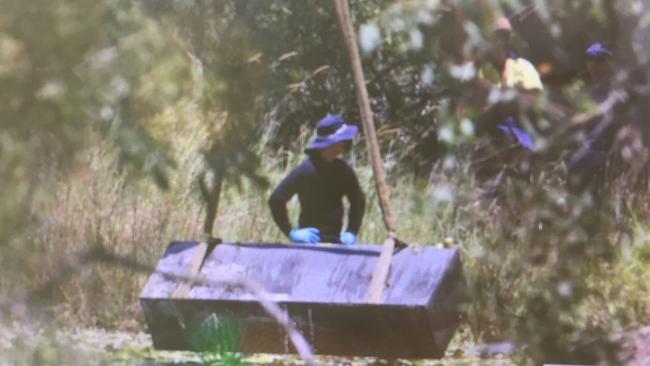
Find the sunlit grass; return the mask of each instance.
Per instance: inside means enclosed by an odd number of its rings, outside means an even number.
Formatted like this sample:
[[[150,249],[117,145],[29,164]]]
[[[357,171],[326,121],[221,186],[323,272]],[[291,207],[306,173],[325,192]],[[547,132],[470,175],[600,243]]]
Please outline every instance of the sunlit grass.
[[[50,189],[47,195],[37,197],[32,203],[33,219],[26,233],[10,243],[18,254],[13,273],[0,279],[3,290],[37,288],[57,274],[69,256],[99,244],[150,265],[155,265],[169,242],[175,240],[198,240],[202,230],[204,206],[196,190],[195,179],[202,165],[200,152],[196,150],[198,134],[180,135],[177,156],[178,165],[168,191],[162,191],[149,181],[133,179],[119,170],[114,149],[101,142],[80,156],[71,175],[63,175],[54,167],[44,166],[39,174]],[[392,208],[397,219],[399,237],[410,244],[456,247],[461,250],[465,274],[470,290],[470,302],[465,308],[466,342],[478,342],[511,340],[514,319],[522,312],[531,284],[549,275],[553,267],[528,268],[525,259],[530,248],[518,235],[519,228],[514,228],[511,236],[504,237],[502,230],[505,209],[518,209],[514,201],[507,207],[495,200],[485,199],[466,162],[460,158],[454,166],[437,165],[429,179],[417,178],[395,167],[388,170]],[[595,264],[593,275],[584,279],[592,293],[573,316],[575,322],[606,325],[616,331],[623,331],[648,322],[649,290],[644,275],[650,268],[650,227],[639,213],[622,208],[621,215],[633,217],[633,231],[616,251],[616,261]],[[62,325],[89,326],[135,330],[143,330],[138,297],[148,277],[123,268],[88,266],[77,272],[65,282],[56,285],[49,303],[54,318]],[[268,153],[263,143],[259,148],[264,175],[269,179],[271,189],[264,189],[247,182],[237,188],[226,184],[216,221],[214,235],[230,242],[287,242],[272,220],[267,204],[270,190],[305,157],[299,152]],[[358,175],[367,199],[367,209],[359,239],[365,243],[382,243],[386,235],[377,199],[371,170],[364,161],[361,145],[349,157]],[[299,208],[295,199],[289,206],[290,216],[296,221]],[[304,146],[310,136],[305,132],[298,143]]]

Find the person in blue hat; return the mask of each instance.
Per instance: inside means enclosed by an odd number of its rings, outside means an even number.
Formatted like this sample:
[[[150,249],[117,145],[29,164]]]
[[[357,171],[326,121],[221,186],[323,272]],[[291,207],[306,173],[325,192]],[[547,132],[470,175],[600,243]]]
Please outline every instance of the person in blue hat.
[[[609,153],[620,125],[612,123],[603,124],[601,118],[595,118],[587,123],[585,127],[586,133],[584,139],[577,148],[568,158],[566,162],[569,175],[568,184],[571,191],[579,191],[590,185],[596,188],[602,186]],[[612,60],[614,53],[601,42],[594,42],[585,50],[586,64],[589,78],[588,91],[594,102],[598,104],[603,102],[609,97],[614,71]]]
[[[602,43],[600,42],[595,42],[588,47],[585,53],[589,61],[608,61],[613,56],[613,52]],[[594,65],[587,66],[591,69]]]
[[[305,150],[307,158],[282,181],[270,196],[269,204],[273,218],[278,227],[292,242],[303,243],[329,242],[350,245],[355,244],[365,210],[365,198],[355,173],[348,163],[340,158],[349,148],[358,131],[357,126],[347,124],[340,115],[330,115],[319,121],[316,136]],[[297,193],[301,205],[298,227],[292,227],[289,219],[286,204]],[[343,199],[344,195],[349,202],[350,206],[346,229],[342,232],[344,213]]]
[[[610,90],[613,71],[612,59],[614,55],[612,51],[603,44],[599,42],[595,42],[588,47],[585,52],[587,60],[587,68],[589,79],[590,94],[596,103],[603,102],[607,97]]]

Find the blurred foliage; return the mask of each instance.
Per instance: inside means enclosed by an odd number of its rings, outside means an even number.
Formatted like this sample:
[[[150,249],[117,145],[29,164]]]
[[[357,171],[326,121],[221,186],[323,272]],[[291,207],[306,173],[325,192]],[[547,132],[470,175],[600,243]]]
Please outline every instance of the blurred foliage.
[[[644,288],[638,278],[648,264],[647,243],[639,226],[646,220],[650,129],[645,120],[648,114],[649,9],[648,1],[436,0],[351,0],[350,4],[359,36],[369,93],[389,174],[399,196],[400,210],[414,221],[403,224],[405,237],[430,240],[431,232],[463,247],[472,296],[467,320],[478,340],[513,339],[524,346],[531,363],[611,361],[616,348],[608,335],[649,317],[635,291]],[[169,214],[174,208],[197,209],[185,187],[198,180],[209,209],[225,184],[241,190],[223,200],[244,207],[238,215],[259,211],[267,181],[294,164],[314,123],[328,113],[341,113],[352,123],[360,122],[349,64],[330,1],[146,0],[138,3],[122,0],[71,0],[67,2],[0,0],[0,241],[0,258],[7,268],[38,268],[45,261],[32,253],[35,249],[52,252],[52,243],[65,244],[70,238],[88,244],[117,242],[130,235],[129,248],[115,244],[115,248],[154,261],[157,248],[139,248],[139,241],[159,241],[163,231],[174,227],[195,236],[196,222]],[[515,31],[514,49],[538,68],[547,89],[536,101],[480,83],[478,66],[487,53],[495,19],[508,15]],[[513,111],[538,142],[538,150],[493,157],[481,150],[491,109]],[[604,98],[587,74],[584,50],[596,40],[613,48],[615,72],[603,95],[616,90],[622,97],[598,114]],[[149,218],[158,227],[138,237],[135,219],[143,217],[138,199],[128,194],[125,176],[149,177],[170,196],[156,196]],[[568,163],[601,125],[610,140],[598,169],[571,169]],[[229,225],[227,232],[269,233],[271,222],[256,215],[248,220],[219,217]],[[375,240],[382,235],[376,209],[369,208],[366,237]],[[615,299],[619,293],[630,294],[625,303],[605,310],[601,299]],[[494,174],[482,177],[477,159],[492,158]],[[97,287],[108,284],[103,271],[91,273]],[[47,200],[66,198],[64,212]],[[26,223],[42,230],[18,235]],[[93,163],[115,158],[117,168]],[[364,188],[372,187],[369,172],[363,171]],[[48,278],[28,273],[21,280]],[[356,165],[363,166],[364,154],[356,154]],[[79,185],[66,187],[66,174]],[[155,195],[142,189],[143,201]],[[130,217],[135,221],[130,226],[119,220]],[[137,219],[142,228],[153,224]]]
[[[0,118],[3,122],[0,128],[0,173],[3,206],[0,233],[4,243],[18,229],[30,201],[48,189],[39,184],[39,173],[44,168],[67,169],[74,165],[76,153],[90,145],[89,131],[101,129],[121,149],[120,159],[136,173],[152,176],[162,188],[168,185],[166,173],[173,165],[163,142],[153,138],[145,121],[183,94],[189,69],[187,61],[168,33],[163,32],[159,25],[148,19],[128,1],[74,1],[65,3],[44,1],[26,3],[9,0],[1,2],[0,31]]]
[[[145,2],[145,8],[164,23],[177,29],[177,36],[183,44],[189,57],[196,65],[200,78],[197,98],[210,129],[208,144],[203,150],[208,170],[220,180],[228,179],[232,183],[241,186],[241,178],[248,176],[261,185],[267,184],[265,178],[256,173],[259,166],[259,159],[252,147],[259,139],[260,99],[263,94],[264,70],[259,60],[260,54],[251,32],[236,15],[239,2],[223,1],[218,2],[200,1],[178,1],[164,2]]]

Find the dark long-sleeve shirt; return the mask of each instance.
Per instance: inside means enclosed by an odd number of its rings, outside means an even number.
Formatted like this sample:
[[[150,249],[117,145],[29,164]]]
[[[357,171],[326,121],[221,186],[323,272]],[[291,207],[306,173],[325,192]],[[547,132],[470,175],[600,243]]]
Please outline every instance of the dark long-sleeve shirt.
[[[344,210],[342,199],[345,195],[350,203],[347,231],[357,234],[360,228],[365,208],[365,198],[353,169],[344,160],[338,159],[328,163],[317,154],[311,154],[280,183],[269,199],[269,203],[274,220],[282,232],[288,236],[292,227],[288,217],[286,203],[297,193],[301,208],[299,219],[299,226],[303,228],[312,227],[320,229],[321,237],[338,237],[342,229]]]

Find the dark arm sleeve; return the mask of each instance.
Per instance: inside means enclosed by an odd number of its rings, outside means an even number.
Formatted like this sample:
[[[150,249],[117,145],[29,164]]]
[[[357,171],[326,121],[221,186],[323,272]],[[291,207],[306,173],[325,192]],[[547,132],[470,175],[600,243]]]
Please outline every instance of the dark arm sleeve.
[[[356,175],[352,168],[346,164],[347,174],[346,195],[350,203],[350,208],[348,220],[347,231],[351,232],[357,235],[359,231],[365,211],[365,198]]]
[[[291,230],[291,224],[289,220],[286,204],[298,190],[301,175],[301,167],[298,167],[291,172],[277,187],[271,195],[269,199],[269,204],[273,219],[281,231],[288,237]]]

